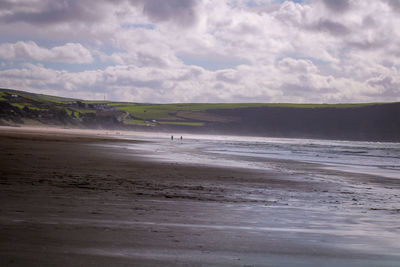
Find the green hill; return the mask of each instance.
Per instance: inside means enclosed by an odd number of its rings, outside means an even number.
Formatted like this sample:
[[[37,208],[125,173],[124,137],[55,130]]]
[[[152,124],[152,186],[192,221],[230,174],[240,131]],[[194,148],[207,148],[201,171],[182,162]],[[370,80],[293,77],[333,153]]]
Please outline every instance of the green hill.
[[[108,128],[190,132],[203,133],[234,134],[263,136],[312,138],[390,141],[400,141],[400,103],[331,104],[250,103],[208,104],[193,103],[179,104],[152,104],[100,101],[91,101],[38,94],[6,89],[0,89],[0,125],[50,125],[66,127],[89,128]]]

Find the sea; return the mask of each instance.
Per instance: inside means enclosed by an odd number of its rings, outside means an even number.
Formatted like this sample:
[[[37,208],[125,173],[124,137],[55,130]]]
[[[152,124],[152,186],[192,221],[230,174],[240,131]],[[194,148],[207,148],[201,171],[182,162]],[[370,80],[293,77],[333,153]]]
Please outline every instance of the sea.
[[[308,163],[316,163],[323,167],[328,169],[400,179],[400,143],[373,142],[303,139],[258,137],[215,135],[196,135],[192,134],[180,135],[174,135],[173,141],[170,134],[162,133],[135,133],[123,136],[124,138],[137,140],[150,141],[139,144],[134,144],[130,148],[144,151],[143,156],[162,161],[191,164],[212,165],[224,167],[238,167],[254,169],[277,169],[276,165],[273,160],[279,160],[298,161]]]

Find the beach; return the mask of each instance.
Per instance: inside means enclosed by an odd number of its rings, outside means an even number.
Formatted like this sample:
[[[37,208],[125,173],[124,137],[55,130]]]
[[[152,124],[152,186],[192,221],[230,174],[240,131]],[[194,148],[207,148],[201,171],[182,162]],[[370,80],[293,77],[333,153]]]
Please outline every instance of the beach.
[[[74,131],[70,130],[0,127],[0,266],[341,266],[398,266],[400,259],[399,199],[400,179],[325,168],[318,164],[293,160],[275,159],[269,162],[290,172],[276,169],[252,169],[241,166],[219,166],[181,162],[153,160],[151,155],[135,147],[150,141],[128,139],[105,131]]]

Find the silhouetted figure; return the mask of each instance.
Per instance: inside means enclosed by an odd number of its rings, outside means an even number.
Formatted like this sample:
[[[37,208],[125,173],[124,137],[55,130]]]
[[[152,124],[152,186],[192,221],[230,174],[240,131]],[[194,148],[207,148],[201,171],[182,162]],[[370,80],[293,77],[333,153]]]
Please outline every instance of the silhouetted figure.
[[[173,135],[171,135],[171,140],[173,140]]]
[[[180,140],[184,139],[182,138],[184,137],[180,136]]]

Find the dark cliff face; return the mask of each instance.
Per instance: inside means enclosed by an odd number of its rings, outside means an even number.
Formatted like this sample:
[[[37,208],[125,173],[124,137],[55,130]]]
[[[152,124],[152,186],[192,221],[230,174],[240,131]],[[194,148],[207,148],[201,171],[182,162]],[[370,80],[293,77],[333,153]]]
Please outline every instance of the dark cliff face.
[[[239,121],[223,124],[216,124],[210,127],[212,130],[224,133],[247,135],[278,137],[307,138],[335,139],[356,140],[381,141],[400,141],[400,103],[375,105],[353,108],[309,108],[271,107],[249,108],[226,110],[212,110],[213,113],[224,116],[231,116],[239,118]]]

